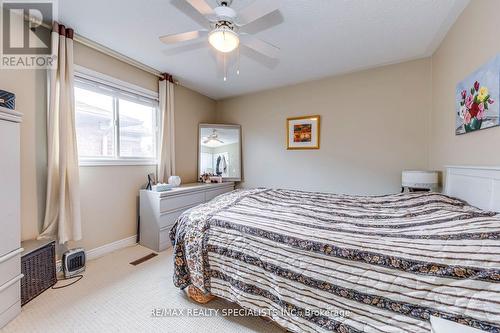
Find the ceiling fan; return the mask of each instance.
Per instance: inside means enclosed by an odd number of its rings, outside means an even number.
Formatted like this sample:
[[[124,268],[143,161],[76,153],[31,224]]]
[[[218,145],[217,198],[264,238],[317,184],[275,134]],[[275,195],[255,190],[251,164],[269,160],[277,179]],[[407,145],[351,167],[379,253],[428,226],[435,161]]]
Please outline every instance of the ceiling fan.
[[[213,133],[207,136],[205,140],[202,142],[205,144],[207,144],[214,141],[220,143],[224,144],[224,141],[220,140],[217,133],[216,129],[213,129]]]
[[[218,7],[212,9],[205,0],[185,0],[209,21],[210,29],[197,30],[188,32],[165,35],[159,38],[164,43],[171,44],[193,40],[204,39],[208,37],[208,41],[215,49],[223,54],[224,58],[224,68],[226,63],[225,59],[226,55],[238,49],[241,44],[267,57],[274,59],[278,57],[279,51],[278,47],[255,37],[250,34],[240,31],[242,27],[280,8],[282,0],[258,0],[243,9],[238,13],[230,7],[234,0],[217,0]],[[224,80],[228,79],[225,72]]]

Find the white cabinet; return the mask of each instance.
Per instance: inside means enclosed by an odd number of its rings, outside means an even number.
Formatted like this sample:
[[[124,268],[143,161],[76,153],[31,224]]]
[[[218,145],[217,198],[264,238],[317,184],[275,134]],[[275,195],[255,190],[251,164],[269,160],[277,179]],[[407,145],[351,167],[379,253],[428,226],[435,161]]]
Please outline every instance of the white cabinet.
[[[201,183],[187,184],[169,191],[161,192],[156,192],[145,190],[140,190],[140,226],[139,230],[140,240],[140,244],[149,248],[155,251],[161,251],[166,249],[171,246],[169,235],[171,229],[179,216],[188,209],[208,201],[221,194],[234,190],[234,182],[223,183],[205,184]]]
[[[22,250],[20,247],[20,130],[21,114],[15,111],[0,107],[0,212],[0,223],[2,227],[2,231],[0,234],[0,328],[4,326],[20,312],[20,281],[22,277],[21,271],[20,258]]]

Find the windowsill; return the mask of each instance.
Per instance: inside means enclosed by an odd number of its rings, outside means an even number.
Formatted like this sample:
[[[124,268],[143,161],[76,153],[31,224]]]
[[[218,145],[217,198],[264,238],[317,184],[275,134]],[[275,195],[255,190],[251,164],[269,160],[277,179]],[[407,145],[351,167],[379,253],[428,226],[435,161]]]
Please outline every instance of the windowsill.
[[[112,160],[79,160],[79,167],[86,167],[109,166],[150,166],[157,165],[157,160],[139,160],[129,159],[131,160],[123,159],[118,160],[114,159]]]

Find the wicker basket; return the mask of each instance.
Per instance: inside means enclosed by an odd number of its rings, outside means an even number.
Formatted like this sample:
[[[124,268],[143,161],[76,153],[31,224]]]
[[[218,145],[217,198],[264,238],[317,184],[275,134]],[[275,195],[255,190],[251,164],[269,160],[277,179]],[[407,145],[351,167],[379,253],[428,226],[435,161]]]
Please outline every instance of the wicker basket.
[[[57,282],[55,254],[55,241],[53,241],[22,255],[21,261],[21,271],[24,276],[21,281],[21,304],[24,305],[52,286]]]

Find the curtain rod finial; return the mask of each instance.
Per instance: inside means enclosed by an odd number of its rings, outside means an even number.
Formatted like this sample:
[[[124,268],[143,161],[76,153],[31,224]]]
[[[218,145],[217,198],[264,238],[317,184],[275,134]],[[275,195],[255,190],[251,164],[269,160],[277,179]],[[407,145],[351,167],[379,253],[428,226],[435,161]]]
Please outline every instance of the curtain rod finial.
[[[166,80],[173,83],[176,83],[173,78],[173,76],[167,73],[163,73],[160,78],[160,81],[162,81]]]

